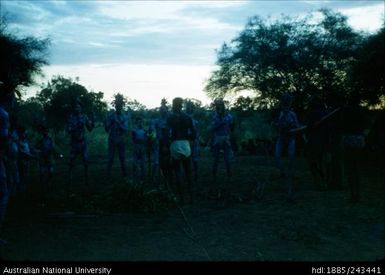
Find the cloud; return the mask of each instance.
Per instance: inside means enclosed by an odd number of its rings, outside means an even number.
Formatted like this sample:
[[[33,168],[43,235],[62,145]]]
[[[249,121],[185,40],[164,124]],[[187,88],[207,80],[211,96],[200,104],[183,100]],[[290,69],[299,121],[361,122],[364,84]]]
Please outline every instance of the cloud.
[[[217,10],[246,5],[247,1],[141,1],[140,4],[135,1],[126,1],[122,3],[122,1],[101,1],[99,7],[99,11],[104,15],[115,18],[124,19],[130,19],[134,18],[139,19],[148,19],[150,18],[160,20],[180,19],[180,15],[183,10],[196,7],[202,7],[206,9],[213,9]]]
[[[373,32],[380,28],[384,21],[384,4],[381,0],[381,3],[369,6],[365,6],[343,9],[341,9],[340,12],[349,17],[348,21],[351,26],[356,29],[359,29],[364,31]]]
[[[350,24],[355,28],[372,31],[380,27],[384,1],[72,1],[15,1],[2,1],[2,13],[8,13],[9,28],[23,35],[32,35],[42,38],[49,37],[52,42],[50,58],[51,66],[44,69],[49,76],[54,73],[74,76],[78,76],[94,89],[109,92],[119,90],[132,91],[138,100],[151,105],[151,94],[170,91],[170,97],[176,95],[176,91],[204,97],[202,90],[202,79],[209,76],[210,70],[216,59],[215,49],[219,48],[223,42],[232,40],[243,28],[249,18],[257,15],[274,19],[282,15],[297,16],[325,7],[340,11],[348,16]],[[128,87],[125,79],[131,83]],[[140,71],[140,76],[135,73]]]
[[[61,75],[72,78],[79,77],[79,83],[85,86],[88,90],[101,91],[105,93],[105,99],[110,100],[115,92],[120,92],[130,98],[135,99],[149,107],[154,107],[159,106],[161,99],[165,96],[169,101],[178,96],[198,99],[205,103],[210,102],[203,92],[204,82],[209,74],[213,70],[213,66],[199,65],[172,65],[168,64],[160,65],[138,64],[87,64],[89,65],[53,66],[45,67],[46,76],[38,81],[43,83],[48,81],[53,75]],[[37,90],[36,86],[34,91],[30,91],[28,95],[33,95]]]
[[[208,51],[207,44],[220,45],[224,39],[229,39],[243,27],[239,24],[233,24],[216,18],[214,12],[210,15],[194,15],[188,16],[182,12],[189,7],[207,7],[214,11],[245,5],[246,2],[230,2],[172,1],[168,2],[148,1],[144,2],[122,1],[75,1],[13,1],[5,6],[14,15],[11,24],[14,29],[19,29],[21,33],[43,37],[50,37],[52,41],[52,53],[51,64],[69,64],[92,63],[97,59],[103,62],[141,63],[145,62],[162,63],[188,63],[193,64],[205,62],[213,62],[214,57],[214,49]],[[28,18],[23,21],[21,18]]]

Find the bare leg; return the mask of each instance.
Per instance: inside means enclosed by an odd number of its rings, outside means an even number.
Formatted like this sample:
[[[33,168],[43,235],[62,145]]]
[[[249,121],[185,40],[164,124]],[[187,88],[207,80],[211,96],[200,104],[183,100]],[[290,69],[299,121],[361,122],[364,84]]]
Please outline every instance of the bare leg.
[[[125,149],[125,144],[123,143],[121,144],[119,144],[118,149],[119,157],[121,168],[121,172],[123,177],[125,177],[127,176],[126,167]]]
[[[188,191],[189,195],[190,203],[193,203],[193,195],[192,186],[191,173],[191,169],[190,164],[191,166],[191,162],[190,158],[183,160],[182,163],[184,168],[185,176],[186,178]]]
[[[173,164],[175,175],[175,183],[176,189],[178,193],[180,201],[180,204],[184,205],[184,200],[182,191],[181,182],[181,165],[180,160],[177,160],[173,159]]]
[[[287,173],[288,193],[288,199],[291,200],[293,199],[293,183],[294,169],[294,165],[295,145],[295,140],[294,138],[290,138],[288,142],[288,164]]]
[[[113,163],[115,152],[115,146],[113,142],[109,140],[108,147],[108,156],[107,171],[107,175],[109,179],[111,176],[111,171]]]

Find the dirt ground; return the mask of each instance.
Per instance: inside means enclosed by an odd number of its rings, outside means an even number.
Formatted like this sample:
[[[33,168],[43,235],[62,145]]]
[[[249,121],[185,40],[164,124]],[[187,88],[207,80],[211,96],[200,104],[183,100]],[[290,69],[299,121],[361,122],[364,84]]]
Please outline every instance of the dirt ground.
[[[118,210],[100,211],[78,211],[71,205],[58,208],[38,203],[33,198],[36,194],[36,176],[33,176],[27,193],[11,200],[2,236],[8,243],[0,247],[0,257],[4,260],[59,261],[264,261],[371,261],[385,258],[385,203],[383,198],[385,187],[382,175],[383,171],[374,165],[366,164],[363,170],[362,201],[358,204],[349,204],[346,199],[348,195],[346,185],[343,191],[314,191],[305,161],[299,157],[296,167],[295,188],[296,199],[294,203],[285,201],[285,183],[276,177],[277,172],[272,167],[272,159],[245,156],[234,159],[234,177],[231,184],[232,197],[228,206],[224,207],[216,200],[207,195],[210,188],[215,187],[210,176],[211,162],[210,157],[202,157],[199,182],[195,188],[196,198],[193,205],[186,205],[180,208],[174,206],[146,213],[133,211],[123,212]],[[114,169],[115,179],[107,181],[105,175],[105,162],[101,158],[91,163],[91,181],[94,194],[102,196],[111,188],[119,177],[119,167],[116,159]],[[57,164],[57,169],[54,190],[64,189],[66,167],[64,162]],[[266,183],[265,196],[258,201],[253,192],[257,183]],[[74,192],[81,192],[82,188],[80,165],[74,177],[79,179]],[[218,182],[225,178],[223,173],[218,177]],[[223,170],[223,162],[219,168]]]

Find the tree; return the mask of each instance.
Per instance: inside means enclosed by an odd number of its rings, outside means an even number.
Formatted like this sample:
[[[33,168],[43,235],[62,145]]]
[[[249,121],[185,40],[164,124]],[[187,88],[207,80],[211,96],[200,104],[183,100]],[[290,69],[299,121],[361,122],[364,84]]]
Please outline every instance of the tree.
[[[128,99],[126,102],[127,109],[132,112],[140,112],[145,110],[146,108],[145,106],[136,100],[134,99]]]
[[[103,121],[107,111],[107,103],[103,101],[104,94],[101,92],[90,92],[83,86],[69,78],[66,78],[62,76],[57,76],[52,78],[40,92],[36,96],[37,100],[42,104],[48,125],[50,127],[57,131],[63,129],[65,126],[68,115],[71,111],[71,107],[74,100],[78,98],[82,104],[83,111],[90,117],[98,121]]]
[[[0,79],[2,92],[7,93],[12,93],[16,92],[20,95],[19,88],[31,85],[33,83],[33,79],[36,74],[40,74],[42,66],[48,64],[47,57],[47,51],[49,43],[49,39],[40,39],[30,36],[22,38],[17,37],[11,33],[7,32],[5,24],[0,24],[0,58],[1,62],[0,71]]]
[[[232,111],[235,115],[237,119],[237,125],[239,130],[241,131],[243,122],[245,119],[250,117],[254,112],[256,106],[253,99],[249,97],[240,96],[231,104],[230,111]]]
[[[244,90],[254,91],[261,107],[270,107],[277,104],[283,93],[290,92],[295,95],[295,107],[301,109],[308,96],[316,94],[325,99],[341,94],[348,95],[349,83],[347,75],[357,53],[357,49],[363,38],[361,34],[354,31],[347,23],[347,18],[341,14],[324,9],[320,11],[322,18],[319,22],[314,22],[312,14],[302,19],[284,17],[275,21],[268,21],[258,17],[252,17],[242,32],[230,43],[225,43],[218,52],[217,63],[219,68],[213,72],[206,85],[205,89],[208,95],[212,98],[229,94],[236,94]]]
[[[357,99],[361,99],[370,105],[375,105],[380,103],[381,97],[385,96],[385,77],[384,73],[385,69],[384,63],[385,57],[384,44],[385,46],[385,27],[382,27],[378,32],[368,37],[358,52],[358,57],[352,68],[351,77],[352,92],[351,96]]]
[[[34,97],[32,97],[25,100],[19,100],[15,105],[14,111],[11,117],[11,121],[17,125],[22,125],[26,127],[28,126],[33,128],[38,129],[39,125],[45,122],[43,117],[45,117],[43,107],[39,101]]]

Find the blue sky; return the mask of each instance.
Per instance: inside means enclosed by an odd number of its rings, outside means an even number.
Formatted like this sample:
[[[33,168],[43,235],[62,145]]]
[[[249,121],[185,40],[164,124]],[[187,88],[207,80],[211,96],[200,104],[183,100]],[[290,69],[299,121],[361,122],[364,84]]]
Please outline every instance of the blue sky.
[[[106,100],[110,100],[113,93],[120,92],[151,107],[159,105],[161,97],[165,97],[171,100],[174,96],[191,97],[208,102],[203,92],[204,82],[215,68],[216,51],[223,42],[232,40],[242,29],[248,18],[255,15],[276,18],[282,14],[294,16],[300,16],[323,7],[328,7],[349,16],[349,22],[354,28],[373,32],[380,27],[384,12],[384,1],[378,1],[203,1],[74,1],[45,1],[39,0],[29,1],[1,0],[1,14],[6,16],[10,29],[17,31],[21,35],[32,35],[44,38],[49,37],[52,43],[50,50],[50,65],[44,68],[45,78],[36,80],[38,82],[47,81],[53,75],[59,74],[69,77],[79,77],[79,82],[91,90],[104,92]],[[40,87],[36,86],[26,90],[27,95],[34,95]]]

